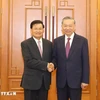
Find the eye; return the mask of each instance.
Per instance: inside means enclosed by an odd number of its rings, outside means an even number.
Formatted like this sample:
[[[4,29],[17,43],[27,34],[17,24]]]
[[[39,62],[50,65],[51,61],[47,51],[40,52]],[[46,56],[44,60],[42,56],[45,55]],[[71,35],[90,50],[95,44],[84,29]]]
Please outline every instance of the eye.
[[[64,27],[67,27],[67,25],[64,25]]]
[[[42,30],[42,28],[39,28],[39,30]]]
[[[37,28],[34,28],[34,30],[37,30]]]

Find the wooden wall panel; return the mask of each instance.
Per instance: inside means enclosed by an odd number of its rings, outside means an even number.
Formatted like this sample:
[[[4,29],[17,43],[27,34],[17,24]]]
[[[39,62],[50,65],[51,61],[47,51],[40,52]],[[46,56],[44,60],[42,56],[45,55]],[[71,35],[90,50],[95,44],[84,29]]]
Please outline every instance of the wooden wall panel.
[[[2,54],[1,52],[2,60],[2,65],[1,69],[2,75],[1,74],[2,81],[2,85],[1,90],[4,91],[16,91],[17,95],[13,97],[13,96],[7,98],[6,96],[2,96],[2,100],[23,100],[23,89],[19,87],[20,83],[21,77],[23,70],[23,61],[21,53],[20,43],[31,36],[30,31],[30,22],[35,19],[41,19],[45,23],[47,17],[47,26],[45,26],[47,30],[46,31],[47,39],[51,40],[52,42],[53,38],[55,38],[61,35],[61,21],[64,16],[70,15],[75,18],[76,22],[76,29],[77,27],[76,33],[77,33],[86,37],[89,41],[90,61],[90,84],[88,88],[89,89],[83,90],[83,94],[82,96],[83,100],[96,100],[96,4],[97,2],[93,0],[86,0],[82,1],[78,0],[77,2],[74,0],[25,0],[3,0],[2,4],[3,8],[2,27],[2,41],[1,39],[2,45]],[[56,91],[56,72],[55,70],[52,74],[52,82],[51,87],[49,91],[49,100],[57,100]],[[37,14],[35,13],[38,12]],[[44,36],[45,38],[45,33]]]
[[[2,15],[2,10],[1,12],[2,8],[1,2],[2,4],[1,0],[0,1],[0,92],[1,90],[1,31],[2,27],[1,29],[2,22],[1,24],[2,20],[2,17],[1,19]],[[1,96],[0,95],[0,100],[1,100]]]
[[[98,10],[97,14],[98,12],[97,16],[98,14],[97,19],[97,47],[98,45],[97,54],[97,65],[98,63],[97,68],[97,100],[100,100],[100,0],[98,0],[98,8],[97,8]]]
[[[1,86],[1,91],[6,91],[4,90],[8,91],[8,41],[7,43],[8,39],[8,17],[9,19],[8,15],[9,17],[8,10],[8,3],[9,5],[8,0],[6,1],[2,0],[2,10],[3,8],[2,15],[2,29],[1,42],[2,46],[1,55],[2,62],[1,63],[1,81],[2,79]]]
[[[91,26],[90,31],[90,36],[89,36],[91,41],[90,42],[90,53],[91,51],[90,56],[90,77],[91,85],[90,83],[91,93],[90,100],[95,100],[97,95],[97,86],[96,88],[97,82],[97,75],[96,77],[97,73],[97,0],[94,1],[94,0],[89,1],[91,2],[90,10],[89,14],[90,12],[90,28]]]
[[[2,30],[1,26],[2,22],[1,16],[2,18],[2,11],[1,0],[0,1],[0,50],[1,48],[1,28]]]

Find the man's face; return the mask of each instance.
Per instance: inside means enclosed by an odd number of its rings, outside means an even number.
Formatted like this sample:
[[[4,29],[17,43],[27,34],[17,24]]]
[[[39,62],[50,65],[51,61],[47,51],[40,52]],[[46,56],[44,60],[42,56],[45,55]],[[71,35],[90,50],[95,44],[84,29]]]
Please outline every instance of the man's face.
[[[63,21],[62,28],[62,33],[68,35],[66,36],[71,36],[74,31],[75,33],[75,27],[74,20],[70,19],[66,19]]]
[[[42,24],[37,24],[33,25],[33,26],[31,30],[31,31],[32,37],[33,35],[36,39],[40,40],[38,39],[42,38],[44,32],[44,28],[43,28]]]

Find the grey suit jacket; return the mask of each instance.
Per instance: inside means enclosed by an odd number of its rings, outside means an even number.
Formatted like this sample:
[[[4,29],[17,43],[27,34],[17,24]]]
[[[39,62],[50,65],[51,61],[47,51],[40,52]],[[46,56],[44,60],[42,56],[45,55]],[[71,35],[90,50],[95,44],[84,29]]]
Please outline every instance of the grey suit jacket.
[[[46,89],[48,90],[51,82],[51,75],[47,70],[47,63],[50,62],[51,62],[52,54],[52,43],[49,41],[45,39],[41,39],[43,40],[43,56],[41,57],[38,47],[34,39],[32,37],[22,42],[21,45],[22,50],[22,54],[24,61],[24,70],[21,83],[21,86],[26,89],[35,90],[39,89],[41,86],[43,82],[44,84]]]

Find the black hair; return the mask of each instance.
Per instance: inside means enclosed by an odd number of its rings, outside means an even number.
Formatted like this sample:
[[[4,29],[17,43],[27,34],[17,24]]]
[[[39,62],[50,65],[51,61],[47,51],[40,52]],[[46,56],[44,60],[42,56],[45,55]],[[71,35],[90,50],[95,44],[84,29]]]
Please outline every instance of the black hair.
[[[30,27],[32,30],[33,25],[38,24],[42,24],[42,25],[44,29],[44,25],[42,21],[40,20],[35,20],[31,22]]]

